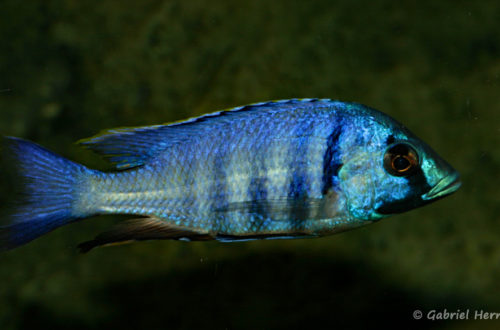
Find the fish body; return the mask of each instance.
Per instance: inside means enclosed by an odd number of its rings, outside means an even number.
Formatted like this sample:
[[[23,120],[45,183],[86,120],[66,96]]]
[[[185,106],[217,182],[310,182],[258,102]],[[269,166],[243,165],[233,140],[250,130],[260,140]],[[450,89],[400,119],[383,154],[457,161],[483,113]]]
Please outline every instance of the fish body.
[[[460,185],[457,172],[428,146],[392,118],[378,111],[356,103],[348,103],[324,99],[293,99],[254,104],[211,114],[172,124],[135,128],[110,130],[80,143],[102,155],[116,165],[117,170],[107,173],[89,169],[58,156],[30,142],[7,137],[7,152],[14,154],[25,177],[26,203],[12,215],[12,223],[0,229],[0,241],[4,250],[18,246],[66,223],[98,214],[128,214],[143,217],[127,221],[79,247],[85,251],[97,246],[121,241],[156,239],[209,240],[229,241],[268,238],[320,237],[368,224],[395,213],[400,213],[425,204],[454,192]]]

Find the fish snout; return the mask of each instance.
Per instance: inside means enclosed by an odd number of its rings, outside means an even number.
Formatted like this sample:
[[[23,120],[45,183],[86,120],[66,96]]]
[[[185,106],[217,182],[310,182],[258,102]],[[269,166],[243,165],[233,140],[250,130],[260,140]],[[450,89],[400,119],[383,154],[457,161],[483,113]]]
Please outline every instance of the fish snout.
[[[461,185],[460,177],[458,172],[455,171],[450,174],[444,177],[436,184],[426,193],[422,195],[422,199],[427,201],[436,199],[444,197],[458,190]]]

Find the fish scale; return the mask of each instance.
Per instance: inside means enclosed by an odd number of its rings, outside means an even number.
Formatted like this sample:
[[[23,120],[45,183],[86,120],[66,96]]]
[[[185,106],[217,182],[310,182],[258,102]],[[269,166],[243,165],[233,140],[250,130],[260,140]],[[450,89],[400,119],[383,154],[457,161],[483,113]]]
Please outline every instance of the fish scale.
[[[106,200],[112,205],[105,207],[105,212],[122,213],[140,213],[142,207],[150,210],[156,208],[155,215],[174,215],[178,212],[192,216],[197,224],[204,227],[199,229],[214,230],[208,226],[219,223],[210,220],[212,209],[223,207],[224,198],[214,198],[214,196],[222,196],[228,199],[227,203],[234,203],[243,202],[248,198],[249,182],[253,179],[260,179],[267,183],[265,187],[266,195],[271,199],[288,198],[289,188],[297,172],[301,167],[307,174],[307,162],[301,161],[297,156],[307,152],[308,144],[303,139],[289,138],[299,135],[310,136],[310,130],[313,126],[311,120],[304,120],[299,116],[290,116],[298,122],[292,130],[279,121],[274,132],[283,132],[276,138],[276,142],[271,141],[263,152],[258,152],[268,136],[264,134],[261,139],[242,139],[235,145],[232,138],[235,134],[231,131],[223,135],[214,134],[213,139],[206,139],[209,143],[198,145],[204,153],[199,153],[194,157],[190,156],[184,157],[176,150],[172,152],[172,158],[178,160],[174,163],[170,162],[170,167],[163,165],[161,171],[167,173],[181,164],[189,164],[186,171],[181,174],[187,177],[196,177],[191,196],[186,196],[185,187],[178,187],[175,183],[167,179],[163,182],[164,190],[156,195],[156,204],[149,201],[141,191],[148,191],[148,188],[134,187],[134,182],[130,182],[128,175],[122,179],[114,176],[111,191],[106,188],[110,181],[105,179],[104,184],[99,190],[112,195],[113,190],[126,190],[128,199],[119,198]],[[174,191],[182,192],[188,201],[196,200],[196,208],[191,203],[188,208],[183,207],[182,199],[176,210],[167,206],[173,195]],[[263,216],[259,215],[246,220],[251,224],[251,228],[261,228],[264,232],[270,228],[261,225]],[[214,175],[214,165],[215,159],[219,159],[226,175]],[[148,182],[148,178],[142,177],[150,171],[138,171],[135,177],[139,185],[143,182]],[[264,176],[251,177],[252,168],[260,168]],[[250,122],[240,124],[239,128],[244,130],[254,124]],[[234,187],[226,191],[208,188],[222,187]],[[136,207],[131,206],[132,200],[140,201],[140,205]],[[233,149],[231,153],[223,152],[232,145]],[[218,199],[221,205],[213,205],[212,201]],[[321,177],[318,173],[313,173],[317,180]],[[309,190],[300,193],[307,196]],[[283,143],[284,138],[288,139],[289,143]],[[305,182],[310,180],[305,175]],[[321,167],[315,166],[318,172]],[[170,156],[163,155],[167,160]],[[217,225],[224,227],[228,224]],[[219,146],[214,150],[215,145]]]
[[[234,241],[239,240],[325,236],[371,223],[387,216],[426,204],[454,192],[460,185],[458,173],[428,146],[397,121],[378,111],[359,104],[322,99],[291,99],[251,104],[171,124],[109,130],[79,143],[102,155],[116,166],[116,171],[103,173],[72,162],[30,142],[14,138],[6,138],[7,151],[11,153],[20,165],[18,174],[26,178],[27,202],[12,215],[12,224],[0,228],[0,248],[9,249],[23,244],[66,223],[98,214],[128,214],[141,217],[126,221],[80,246],[83,251],[105,244],[130,240],[165,239]]]

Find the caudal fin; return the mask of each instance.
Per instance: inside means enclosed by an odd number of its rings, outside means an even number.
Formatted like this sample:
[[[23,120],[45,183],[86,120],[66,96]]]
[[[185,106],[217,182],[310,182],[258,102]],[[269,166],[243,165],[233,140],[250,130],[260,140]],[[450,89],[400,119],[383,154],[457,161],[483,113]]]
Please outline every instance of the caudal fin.
[[[89,170],[83,166],[70,161],[34,143],[16,138],[9,137],[3,139],[2,156],[2,171],[7,167],[11,170],[6,172],[16,174],[16,179],[12,184],[19,187],[8,187],[18,189],[22,193],[20,201],[16,201],[16,205],[7,217],[8,224],[0,227],[0,250],[9,250],[29,242],[48,232],[73,221],[83,215],[73,213],[73,206],[79,182]]]

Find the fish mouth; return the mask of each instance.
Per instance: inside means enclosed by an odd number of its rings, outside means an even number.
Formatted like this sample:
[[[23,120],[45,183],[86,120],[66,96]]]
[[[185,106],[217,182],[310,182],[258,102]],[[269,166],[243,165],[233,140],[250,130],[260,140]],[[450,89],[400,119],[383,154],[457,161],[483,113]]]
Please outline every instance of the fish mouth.
[[[455,173],[449,175],[440,180],[431,190],[422,196],[422,200],[431,200],[443,197],[448,195],[456,191],[461,185],[459,175],[456,171]]]

